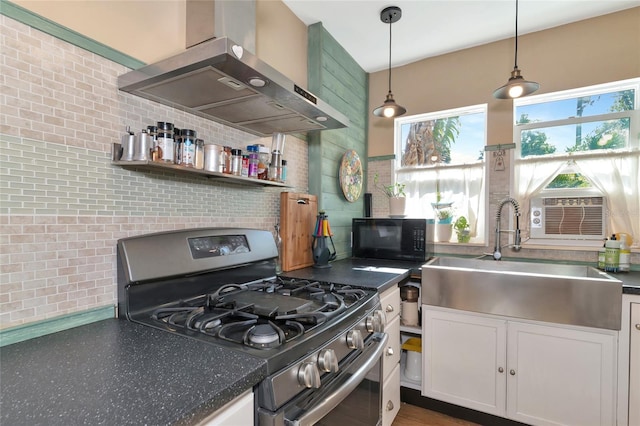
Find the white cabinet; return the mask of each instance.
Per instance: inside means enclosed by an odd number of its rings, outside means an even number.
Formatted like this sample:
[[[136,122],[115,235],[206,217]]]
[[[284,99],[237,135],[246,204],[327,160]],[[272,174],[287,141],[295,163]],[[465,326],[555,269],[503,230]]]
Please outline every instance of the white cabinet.
[[[381,305],[386,317],[385,332],[389,335],[388,346],[384,351],[383,355],[382,408],[382,426],[391,426],[400,408],[400,371],[399,367],[400,353],[400,295],[399,288],[395,286],[382,293],[380,297],[381,301]]]
[[[456,313],[430,310],[423,305],[423,378],[422,395],[496,415],[505,416],[505,398],[504,371],[506,363],[506,321]]]
[[[580,426],[615,425],[616,351],[616,337],[610,334],[509,321],[508,325],[507,344],[507,417],[533,425],[572,425]]]
[[[199,424],[202,426],[221,426],[244,425],[254,425],[254,403],[253,392],[249,390],[228,403],[224,406],[217,410]]]
[[[629,385],[629,425],[640,425],[640,303],[631,303],[630,342]]]
[[[423,395],[470,408],[534,425],[615,425],[616,360],[616,332],[612,331],[515,320],[497,316],[471,313],[423,305]]]

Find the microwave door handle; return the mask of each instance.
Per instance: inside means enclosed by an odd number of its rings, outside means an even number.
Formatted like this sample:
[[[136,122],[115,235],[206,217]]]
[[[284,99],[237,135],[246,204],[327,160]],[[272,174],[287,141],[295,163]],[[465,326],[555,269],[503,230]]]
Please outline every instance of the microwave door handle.
[[[342,402],[362,381],[371,369],[380,358],[389,338],[385,332],[382,338],[378,341],[377,346],[374,351],[368,358],[347,381],[340,386],[338,390],[327,397],[319,404],[309,409],[297,419],[289,421],[285,419],[286,425],[297,426],[309,426],[318,422]]]

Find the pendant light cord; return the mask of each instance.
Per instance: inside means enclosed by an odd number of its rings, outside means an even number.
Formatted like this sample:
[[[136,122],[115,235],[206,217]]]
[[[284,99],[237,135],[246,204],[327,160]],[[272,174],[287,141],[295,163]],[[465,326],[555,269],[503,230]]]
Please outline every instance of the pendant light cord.
[[[388,83],[389,87],[389,93],[391,93],[391,54],[392,44],[391,39],[392,41],[392,36],[391,25],[392,27],[391,17],[388,19],[390,20],[389,25],[389,74],[388,79],[389,79]]]
[[[518,68],[517,63],[518,43],[518,0],[516,0],[516,10],[515,31],[515,51],[514,66],[514,70]]]

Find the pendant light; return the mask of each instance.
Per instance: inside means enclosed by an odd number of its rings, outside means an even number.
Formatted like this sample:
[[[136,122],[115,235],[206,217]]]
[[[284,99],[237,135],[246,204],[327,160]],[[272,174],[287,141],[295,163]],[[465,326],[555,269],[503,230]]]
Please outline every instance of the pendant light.
[[[517,98],[529,95],[535,92],[540,86],[538,83],[525,80],[521,75],[521,72],[517,65],[518,41],[518,0],[516,0],[516,11],[515,34],[515,61],[514,68],[508,81],[507,84],[495,90],[493,96],[498,99],[510,99]]]
[[[397,22],[401,17],[401,9],[396,6],[391,6],[381,10],[380,17],[381,21],[389,24],[389,84],[389,90],[383,105],[377,108],[373,112],[374,115],[379,117],[390,118],[396,117],[406,113],[406,109],[395,102],[391,89],[391,29],[392,23]]]

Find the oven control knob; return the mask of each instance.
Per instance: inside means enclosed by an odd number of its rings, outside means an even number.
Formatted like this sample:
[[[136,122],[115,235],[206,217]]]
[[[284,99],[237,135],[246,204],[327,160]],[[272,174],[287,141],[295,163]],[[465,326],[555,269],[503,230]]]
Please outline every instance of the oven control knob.
[[[349,331],[346,336],[347,346],[351,349],[355,349],[360,350],[364,349],[364,342],[361,331],[357,329]]]
[[[320,379],[320,375],[317,367],[314,362],[305,362],[299,367],[298,374],[298,378],[299,384],[307,388],[319,388],[321,383]]]
[[[367,317],[366,322],[366,327],[368,332],[384,332],[384,325],[386,322],[386,316],[382,310],[376,310],[371,316]]]
[[[333,349],[324,349],[319,352],[317,362],[318,367],[320,371],[325,372],[330,372],[334,373],[339,371],[338,359]]]

